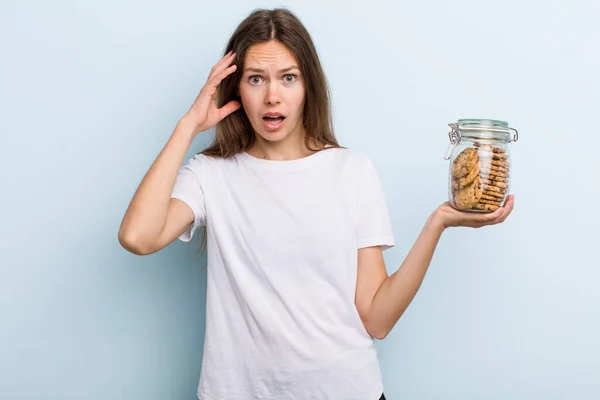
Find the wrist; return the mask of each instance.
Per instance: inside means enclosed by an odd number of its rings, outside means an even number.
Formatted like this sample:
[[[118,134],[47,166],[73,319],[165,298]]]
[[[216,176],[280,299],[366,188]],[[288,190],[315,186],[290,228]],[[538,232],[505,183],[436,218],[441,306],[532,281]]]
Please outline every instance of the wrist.
[[[173,135],[178,137],[178,138],[187,140],[191,142],[197,134],[197,130],[196,125],[193,121],[185,117],[179,120],[174,131]]]
[[[431,214],[427,220],[426,224],[441,234],[446,230],[449,226],[446,221],[443,212],[438,208]]]

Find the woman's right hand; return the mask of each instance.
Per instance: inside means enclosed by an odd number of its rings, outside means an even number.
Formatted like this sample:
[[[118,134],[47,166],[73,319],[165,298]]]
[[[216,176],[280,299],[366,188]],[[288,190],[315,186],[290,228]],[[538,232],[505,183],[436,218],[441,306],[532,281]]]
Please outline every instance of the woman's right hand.
[[[216,98],[218,86],[225,78],[237,69],[237,65],[231,65],[236,55],[230,51],[213,67],[204,86],[191,107],[183,118],[195,126],[195,134],[208,130],[214,126],[230,114],[239,109],[242,105],[237,101],[231,101],[219,109],[216,103]]]

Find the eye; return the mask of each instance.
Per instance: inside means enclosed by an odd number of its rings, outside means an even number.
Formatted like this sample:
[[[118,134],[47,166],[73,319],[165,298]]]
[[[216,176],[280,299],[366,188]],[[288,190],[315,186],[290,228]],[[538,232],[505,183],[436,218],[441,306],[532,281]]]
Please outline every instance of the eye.
[[[293,74],[288,74],[284,76],[284,79],[286,83],[290,83],[294,82],[297,78],[297,76]]]
[[[252,76],[248,77],[248,82],[252,84],[259,84],[261,80],[260,76],[254,75],[256,76]]]

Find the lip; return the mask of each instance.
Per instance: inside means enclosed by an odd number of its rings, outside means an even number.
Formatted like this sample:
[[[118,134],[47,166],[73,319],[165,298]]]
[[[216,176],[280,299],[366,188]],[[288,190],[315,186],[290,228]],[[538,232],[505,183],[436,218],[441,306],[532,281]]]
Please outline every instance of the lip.
[[[270,112],[263,114],[261,118],[270,117],[284,117],[284,115],[280,113],[276,112]]]
[[[282,128],[286,121],[286,119],[283,115],[276,113],[268,113],[264,115],[263,114],[263,127],[268,131],[276,131]],[[264,119],[264,117],[283,117],[281,121],[275,125],[268,122]]]

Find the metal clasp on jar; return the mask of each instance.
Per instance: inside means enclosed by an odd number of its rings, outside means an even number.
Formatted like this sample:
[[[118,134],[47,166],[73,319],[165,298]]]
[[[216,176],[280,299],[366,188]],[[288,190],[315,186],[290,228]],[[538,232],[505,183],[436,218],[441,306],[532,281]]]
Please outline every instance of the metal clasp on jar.
[[[514,131],[514,133],[513,137],[509,139],[509,142],[517,142],[518,140],[518,133],[517,129],[513,128],[510,128],[508,129]]]
[[[445,160],[449,160],[455,147],[459,144],[461,140],[461,136],[460,132],[459,125],[455,123],[449,123],[451,124],[447,124],[452,128],[448,134],[450,142],[450,144],[447,150],[444,158]]]

